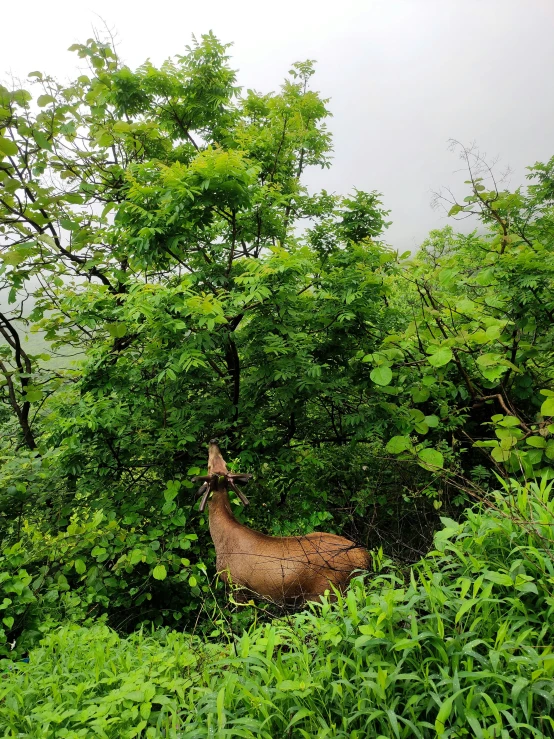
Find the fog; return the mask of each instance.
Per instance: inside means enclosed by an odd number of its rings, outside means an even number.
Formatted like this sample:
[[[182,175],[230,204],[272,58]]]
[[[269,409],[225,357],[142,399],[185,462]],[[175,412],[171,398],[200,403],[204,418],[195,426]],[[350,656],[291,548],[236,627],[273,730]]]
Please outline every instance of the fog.
[[[334,164],[330,171],[311,170],[306,177],[310,187],[345,193],[356,188],[381,191],[394,223],[388,233],[388,241],[401,251],[418,245],[430,229],[443,226],[448,219],[430,207],[431,190],[445,184],[462,193],[464,178],[458,159],[446,147],[450,137],[466,143],[474,141],[503,167],[512,167],[511,186],[524,182],[525,166],[554,155],[551,134],[554,120],[554,92],[551,81],[554,64],[554,2],[548,0],[346,0],[338,4],[323,0],[283,0],[276,4],[237,0],[231,3],[215,0],[201,4],[158,0],[155,4],[124,0],[93,2],[54,0],[46,3],[33,0],[22,5],[6,2],[2,10],[3,31],[0,52],[0,71],[22,77],[37,68],[68,79],[79,69],[79,59],[65,50],[72,43],[88,39],[95,26],[101,33],[105,23],[115,34],[120,56],[132,67],[150,57],[156,64],[170,55],[182,53],[192,34],[200,35],[212,29],[221,40],[234,43],[231,52],[241,85],[263,91],[276,90],[292,62],[308,58],[318,60],[315,86],[329,100],[333,116],[329,123],[334,136]]]

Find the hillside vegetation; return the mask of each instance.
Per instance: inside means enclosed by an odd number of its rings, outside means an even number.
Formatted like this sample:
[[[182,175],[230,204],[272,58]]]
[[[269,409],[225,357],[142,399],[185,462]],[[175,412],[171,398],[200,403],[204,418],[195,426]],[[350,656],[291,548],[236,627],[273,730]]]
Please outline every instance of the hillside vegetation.
[[[210,33],[158,68],[148,62],[133,71],[99,38],[71,47],[90,70],[66,85],[37,70],[23,86],[0,86],[0,649],[3,656],[0,721],[5,736],[488,737],[553,736],[552,638],[554,425],[554,159],[529,167],[527,185],[508,191],[478,149],[452,144],[468,171],[464,194],[436,193],[454,224],[431,233],[415,254],[400,254],[384,239],[389,217],[379,192],[309,192],[302,180],[307,167],[330,167],[332,144],[326,124],[329,102],[313,89],[314,64],[294,63],[279,91],[266,94],[238,88],[226,47]],[[287,615],[268,604],[240,606],[228,598],[217,576],[207,516],[199,513],[191,477],[205,472],[207,440],[217,435],[232,470],[255,475],[248,494],[253,505],[236,513],[248,525],[271,534],[340,533],[373,550],[374,572],[359,576],[346,596]],[[479,219],[474,233],[457,233],[454,221],[469,216]],[[62,369],[56,355],[81,357],[72,369]],[[41,334],[49,349],[23,339]]]
[[[86,628],[71,624],[50,633],[32,653],[29,663],[13,665],[0,688],[0,720],[9,736],[50,737],[219,736],[264,737],[425,737],[543,737],[554,736],[554,655],[553,651],[554,503],[550,484],[508,487],[491,496],[488,508],[468,511],[463,524],[446,518],[435,537],[435,550],[407,573],[395,569],[390,562],[378,560],[379,573],[355,580],[345,597],[269,623],[253,624],[239,636],[222,610],[220,628],[207,639],[174,631],[140,632],[124,639],[104,624]]]

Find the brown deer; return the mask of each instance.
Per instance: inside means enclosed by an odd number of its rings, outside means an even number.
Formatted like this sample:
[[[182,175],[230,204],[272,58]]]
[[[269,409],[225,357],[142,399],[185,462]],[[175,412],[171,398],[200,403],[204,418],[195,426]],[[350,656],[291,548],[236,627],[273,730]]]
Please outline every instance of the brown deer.
[[[316,532],[303,536],[272,537],[251,529],[237,521],[232,512],[228,494],[229,487],[235,491],[243,504],[248,505],[249,501],[235,483],[250,480],[251,475],[229,473],[216,439],[209,444],[208,476],[194,478],[204,482],[197,494],[202,495],[199,511],[204,511],[209,495],[209,527],[216,551],[216,564],[218,572],[225,582],[238,586],[238,599],[243,602],[254,596],[283,605],[299,605],[308,600],[315,600],[325,592],[332,585],[343,592],[356,571],[369,569],[370,555],[365,549],[342,537],[333,534]]]

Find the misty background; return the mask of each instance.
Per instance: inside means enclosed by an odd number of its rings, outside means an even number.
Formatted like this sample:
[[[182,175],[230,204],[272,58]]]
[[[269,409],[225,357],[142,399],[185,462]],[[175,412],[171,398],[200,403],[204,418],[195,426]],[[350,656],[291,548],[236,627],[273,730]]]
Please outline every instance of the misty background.
[[[49,0],[2,5],[2,42],[0,46],[0,78],[21,77],[37,69],[68,80],[84,67],[68,47],[108,28],[114,33],[120,58],[133,68],[149,57],[155,64],[182,52],[193,36],[212,31],[223,41],[235,44],[230,51],[240,86],[265,92],[276,90],[293,62],[310,58],[318,61],[313,86],[330,99],[335,155],[331,170],[308,170],[305,181],[311,188],[346,194],[355,188],[381,191],[394,223],[387,233],[387,241],[398,250],[414,249],[432,228],[442,227],[450,220],[431,207],[431,190],[447,185],[463,198],[465,174],[456,155],[447,149],[450,137],[467,144],[474,142],[491,158],[499,158],[498,171],[511,167],[510,187],[525,183],[525,167],[553,155],[554,92],[551,81],[554,68],[554,0],[341,0],[283,0],[273,4],[250,0],[209,0],[203,4],[158,0],[154,3],[125,0]]]

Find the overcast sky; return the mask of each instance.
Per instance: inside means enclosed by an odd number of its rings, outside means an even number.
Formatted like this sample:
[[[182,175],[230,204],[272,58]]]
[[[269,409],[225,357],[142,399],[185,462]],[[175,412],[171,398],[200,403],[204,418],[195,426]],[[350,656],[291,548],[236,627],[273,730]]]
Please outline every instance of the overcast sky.
[[[72,77],[79,60],[65,49],[74,42],[86,40],[104,21],[117,32],[119,54],[132,68],[149,57],[154,63],[183,52],[193,33],[199,35],[212,29],[222,41],[235,43],[231,52],[241,85],[263,91],[276,90],[292,62],[309,58],[318,60],[314,86],[330,101],[335,152],[332,170],[309,172],[310,186],[346,194],[354,188],[381,191],[394,223],[387,235],[391,244],[401,250],[415,247],[431,229],[445,225],[446,218],[430,208],[431,190],[445,184],[462,193],[464,176],[458,172],[459,161],[446,147],[451,137],[468,143],[474,140],[487,154],[512,168],[511,186],[524,182],[525,166],[553,156],[554,90],[554,0],[281,0],[271,3],[260,0],[207,0],[203,2],[120,0],[30,0],[19,2],[2,2],[2,37],[0,45],[0,78],[10,72],[20,77],[37,69],[65,78]]]

